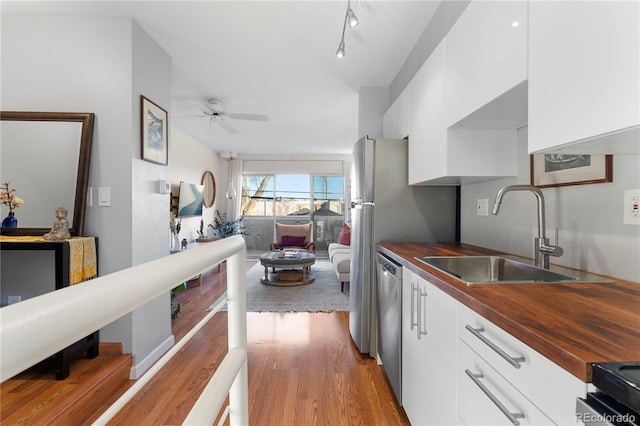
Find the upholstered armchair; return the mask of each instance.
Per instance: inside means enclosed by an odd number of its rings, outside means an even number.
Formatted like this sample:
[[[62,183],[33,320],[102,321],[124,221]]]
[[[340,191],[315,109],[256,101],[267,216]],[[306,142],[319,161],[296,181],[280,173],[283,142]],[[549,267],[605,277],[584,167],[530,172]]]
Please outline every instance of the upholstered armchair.
[[[299,225],[293,225],[277,223],[275,225],[275,230],[276,242],[271,244],[271,250],[277,250],[283,248],[292,248],[303,249],[315,253],[315,244],[311,241],[312,237],[312,224],[310,223]]]

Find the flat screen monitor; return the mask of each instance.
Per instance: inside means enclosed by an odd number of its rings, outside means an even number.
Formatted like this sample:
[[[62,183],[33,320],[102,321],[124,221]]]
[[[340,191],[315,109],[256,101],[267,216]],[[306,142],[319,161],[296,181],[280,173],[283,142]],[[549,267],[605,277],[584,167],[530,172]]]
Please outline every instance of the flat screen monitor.
[[[178,208],[178,217],[201,216],[203,208],[203,203],[204,185],[200,185],[182,182],[180,182]]]

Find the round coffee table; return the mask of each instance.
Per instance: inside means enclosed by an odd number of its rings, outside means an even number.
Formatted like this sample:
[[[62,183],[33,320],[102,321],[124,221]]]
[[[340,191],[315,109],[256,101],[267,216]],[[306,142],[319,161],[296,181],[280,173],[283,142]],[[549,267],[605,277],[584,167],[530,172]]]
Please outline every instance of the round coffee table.
[[[280,251],[274,251],[261,255],[260,262],[265,268],[265,276],[260,280],[264,284],[278,286],[296,286],[310,284],[316,279],[309,271],[310,266],[315,263],[316,258],[314,254],[305,250],[282,250]],[[284,269],[283,271],[275,272],[276,268]],[[273,272],[269,274],[269,268],[273,268]]]

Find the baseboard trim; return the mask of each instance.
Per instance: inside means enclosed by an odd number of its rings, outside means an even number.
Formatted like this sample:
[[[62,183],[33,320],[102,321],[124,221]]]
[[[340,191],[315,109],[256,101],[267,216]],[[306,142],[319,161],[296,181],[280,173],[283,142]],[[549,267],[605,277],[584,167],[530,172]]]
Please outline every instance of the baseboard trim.
[[[131,368],[129,376],[130,380],[137,380],[156,362],[169,350],[173,347],[175,340],[174,336],[172,334],[159,345],[148,355],[144,359],[139,362],[135,362],[135,356],[134,359],[134,363]]]

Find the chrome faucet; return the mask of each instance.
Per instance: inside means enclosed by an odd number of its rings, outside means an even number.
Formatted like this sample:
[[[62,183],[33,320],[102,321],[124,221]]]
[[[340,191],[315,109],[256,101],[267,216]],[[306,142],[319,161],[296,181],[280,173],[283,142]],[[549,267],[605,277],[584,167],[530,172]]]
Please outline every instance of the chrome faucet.
[[[492,215],[497,215],[501,205],[504,194],[511,191],[530,191],[537,197],[538,217],[538,236],[534,241],[534,254],[536,266],[549,269],[549,256],[559,257],[563,255],[563,251],[562,247],[549,245],[549,241],[546,236],[545,219],[545,210],[544,197],[542,191],[537,187],[530,185],[513,185],[504,187],[497,193],[494,205],[492,211]]]

